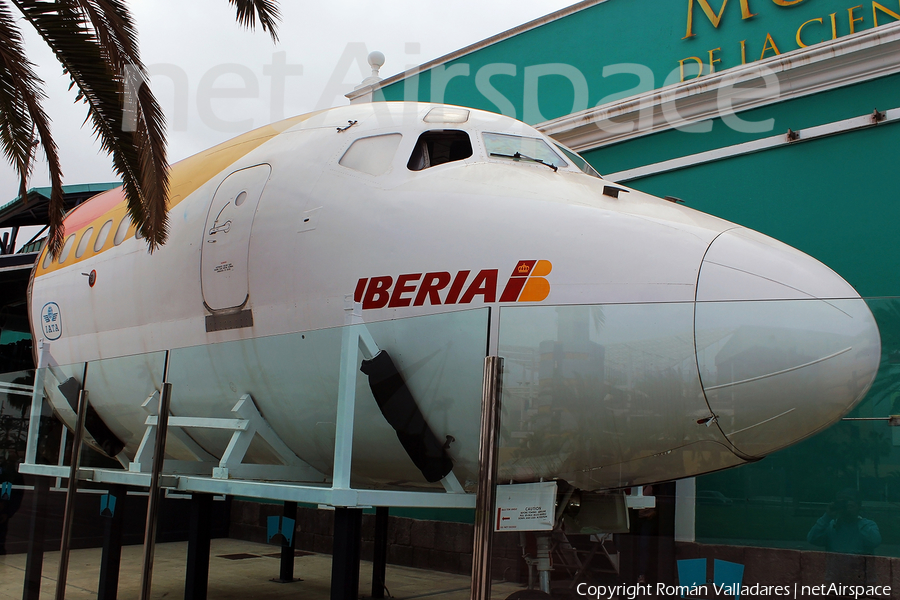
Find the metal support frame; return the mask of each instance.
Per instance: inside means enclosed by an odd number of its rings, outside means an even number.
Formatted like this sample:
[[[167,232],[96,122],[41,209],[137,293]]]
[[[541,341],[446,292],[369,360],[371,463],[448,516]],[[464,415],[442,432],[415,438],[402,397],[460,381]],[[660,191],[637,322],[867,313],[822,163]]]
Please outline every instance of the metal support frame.
[[[330,600],[358,600],[361,535],[362,508],[354,508],[336,507],[334,515],[332,566],[331,593]]]
[[[213,499],[211,494],[194,494],[190,500],[191,519],[189,533],[184,598],[186,600],[206,600],[208,591],[209,569]]]
[[[50,480],[45,477],[38,477],[35,481],[31,507],[31,517],[22,600],[39,600],[40,596],[44,550],[47,503],[49,494]]]
[[[479,451],[479,478],[477,492],[474,537],[472,578],[470,596],[472,600],[491,600],[490,564],[492,547],[493,519],[493,510],[496,498],[496,482],[498,466],[498,452],[501,406],[503,359],[498,356],[489,356],[485,358],[481,426],[481,437]]]
[[[156,534],[160,499],[160,476],[165,455],[165,449],[169,404],[171,396],[172,384],[164,381],[159,404],[159,421],[157,426],[151,477],[149,484],[148,506],[143,549],[140,600],[149,600],[151,586]]]
[[[157,391],[144,401],[146,430],[138,451],[126,470],[102,469],[80,469],[79,479],[97,484],[110,485],[116,484],[147,488],[154,482],[160,486],[186,493],[204,493],[326,505],[336,507],[373,507],[475,508],[475,495],[466,492],[452,471],[441,482],[445,491],[407,491],[352,488],[350,484],[352,461],[353,424],[360,353],[370,358],[379,352],[379,348],[362,320],[360,305],[350,297],[347,309],[347,324],[343,332],[335,432],[334,475],[330,486],[326,476],[300,460],[286,447],[259,413],[252,398],[247,394],[236,403],[234,419],[209,419],[170,415],[170,410],[162,413],[156,408],[161,398]],[[59,465],[35,464],[45,373],[54,363],[47,343],[42,343],[39,355],[39,368],[36,372],[26,462],[20,465],[20,473],[48,477],[67,477],[68,468]],[[168,434],[176,438],[195,455],[197,461],[160,460],[164,475],[154,475],[151,470],[158,462],[150,460],[156,449],[162,414],[167,415]],[[197,445],[184,430],[194,427],[233,430],[230,454],[218,461]],[[240,462],[253,436],[257,435],[284,459],[285,465],[253,465]],[[212,477],[213,468],[223,478],[227,472],[227,479]],[[298,484],[281,482],[276,479],[304,482]]]
[[[108,494],[116,499],[113,515],[105,520],[104,533],[98,589],[98,600],[116,600],[120,570],[125,502],[127,492],[125,486],[118,485],[110,487]]]
[[[162,391],[155,393],[142,404],[147,412],[145,436],[127,470],[79,469],[77,450],[69,470],[70,502],[79,478],[101,484],[126,485],[149,488],[141,580],[140,600],[149,600],[161,487],[194,493],[194,525],[198,530],[192,531],[185,591],[185,598],[205,599],[208,589],[209,529],[201,520],[211,512],[200,507],[213,493],[286,501],[286,516],[291,504],[298,502],[335,506],[331,597],[335,600],[355,600],[358,596],[362,507],[376,507],[376,538],[372,596],[383,598],[389,507],[476,508],[472,593],[473,600],[489,600],[491,542],[499,434],[502,357],[489,355],[485,360],[478,487],[477,496],[466,492],[453,471],[442,480],[443,492],[353,489],[351,483],[354,420],[360,352],[369,359],[380,351],[361,318],[359,306],[351,301],[347,310],[347,324],[343,331],[336,412],[333,474],[330,486],[325,475],[298,458],[277,435],[259,412],[252,397],[245,393],[233,407],[234,419],[215,419],[170,415],[169,404],[173,387],[167,380],[170,355],[167,351]],[[26,460],[19,472],[45,477],[65,477],[63,465],[38,465],[36,461],[45,374],[52,361],[47,344],[42,344],[35,379]],[[228,448],[218,463],[183,431],[190,428],[226,429],[233,432]],[[257,434],[279,457],[283,465],[250,465],[242,462]],[[165,447],[169,424],[173,434],[196,457],[195,461],[165,461]],[[83,421],[87,405],[87,391],[81,390],[75,448],[80,448],[84,433]],[[292,578],[293,572],[284,566],[293,567],[293,548],[283,549],[281,579]],[[57,599],[66,585],[62,559]],[[299,485],[270,481],[274,479],[304,481]],[[67,505],[67,522],[71,526],[70,509]],[[161,475],[165,469],[176,474]]]
[[[74,517],[75,501],[79,471],[81,449],[88,403],[88,392],[82,388],[79,393],[77,418],[73,441],[72,452],[69,470],[67,491],[61,537],[60,554],[56,592],[55,600],[63,600],[65,596],[69,556],[69,549],[71,538],[72,522]]]
[[[371,597],[380,599],[385,597],[386,572],[388,537],[389,513],[389,507],[377,507],[375,518],[372,582]]]
[[[41,340],[38,347],[38,356],[32,393],[32,399],[29,418],[29,431],[26,448],[25,464],[34,464],[36,461],[39,439],[40,422],[43,404],[44,379],[50,355],[49,350],[49,344]]]
[[[178,439],[194,456],[194,461],[165,460],[166,470],[198,474],[212,473],[212,477],[217,479],[244,478],[259,480],[292,480],[325,482],[326,476],[295,455],[274,431],[259,412],[251,395],[243,394],[232,409],[235,418],[206,418],[175,416],[170,415],[168,419],[169,434]],[[134,459],[128,466],[130,472],[148,472],[155,443],[155,430],[158,425],[159,416],[154,406],[158,393],[154,393],[141,405],[149,414],[145,421],[146,429]],[[217,461],[197,444],[184,430],[191,428],[229,430],[234,433],[221,459]],[[281,461],[280,465],[242,464],[252,441],[257,436],[262,439]]]
[[[332,487],[338,490],[350,490],[354,419],[356,396],[356,383],[359,370],[359,352],[361,348],[368,359],[374,357],[379,351],[373,337],[363,323],[355,323],[344,327],[343,331],[335,431],[335,447],[333,468]],[[351,323],[355,320],[353,314],[349,318]]]
[[[294,524],[294,531],[292,531],[290,544],[281,547],[279,578],[272,580],[279,583],[290,583],[301,580],[294,578],[294,574],[296,539],[297,502],[285,502],[283,506],[283,520],[290,519]]]
[[[33,385],[27,385],[8,382],[0,381],[0,393],[11,395],[32,396],[34,392]]]

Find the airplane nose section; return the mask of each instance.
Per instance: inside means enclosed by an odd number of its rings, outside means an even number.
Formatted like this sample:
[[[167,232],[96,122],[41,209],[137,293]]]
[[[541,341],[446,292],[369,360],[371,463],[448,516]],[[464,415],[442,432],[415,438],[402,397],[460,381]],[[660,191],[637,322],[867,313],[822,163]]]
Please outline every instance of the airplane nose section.
[[[881,348],[879,333],[872,312],[851,286],[823,264],[797,250],[749,229],[737,228],[724,232],[712,243],[702,263],[698,281],[695,326],[697,357],[704,393],[721,430],[739,451],[749,456],[763,456],[809,436],[835,422],[864,397],[875,377],[880,362]]]

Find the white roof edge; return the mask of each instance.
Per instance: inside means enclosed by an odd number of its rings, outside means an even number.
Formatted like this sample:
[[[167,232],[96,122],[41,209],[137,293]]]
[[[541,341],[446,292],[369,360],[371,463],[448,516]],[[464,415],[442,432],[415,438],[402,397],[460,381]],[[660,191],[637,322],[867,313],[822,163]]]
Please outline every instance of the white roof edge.
[[[609,0],[583,0],[583,1],[500,33],[410,69],[387,78],[374,85],[362,89],[349,92],[346,97],[353,101],[357,97],[377,90],[417,74],[505,40],[594,6],[607,2]]]
[[[664,87],[533,125],[538,130],[579,152],[714,118],[719,115],[718,98],[720,86],[731,83],[750,84],[760,80],[764,72],[775,74],[783,88],[777,97],[733,101],[732,109],[738,112],[857,83],[900,72],[900,20],[854,34],[725,70],[717,73]],[[652,125],[648,128],[623,132],[606,131],[600,126],[614,117],[619,124],[635,123],[646,110],[653,110]],[[680,120],[674,123],[661,114],[669,106],[677,106]]]

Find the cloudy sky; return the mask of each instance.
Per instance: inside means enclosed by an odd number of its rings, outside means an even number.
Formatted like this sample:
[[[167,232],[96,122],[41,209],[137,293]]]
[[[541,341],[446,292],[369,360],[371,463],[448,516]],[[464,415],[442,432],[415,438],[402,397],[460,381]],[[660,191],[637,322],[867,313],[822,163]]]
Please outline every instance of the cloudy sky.
[[[451,4],[432,0],[376,2],[337,0],[328,3],[283,0],[279,42],[275,45],[262,31],[249,32],[235,24],[233,11],[227,0],[134,0],[130,3],[138,25],[143,60],[152,72],[152,85],[169,121],[169,155],[171,163],[243,132],[283,117],[348,103],[343,95],[370,74],[359,67],[365,51],[380,50],[387,57],[380,76],[386,77],[575,3],[571,0],[458,0]],[[84,105],[74,103],[74,93],[67,90],[68,80],[51,54],[23,22],[31,59],[47,85],[46,109],[53,119],[53,131],[60,147],[65,184],[116,180],[109,158],[101,152],[88,126],[81,127],[86,114]],[[0,162],[0,206],[17,196],[18,184],[12,167]],[[30,186],[48,185],[45,170],[37,165]],[[273,96],[273,82],[283,81],[283,93],[276,88]],[[230,93],[240,97],[216,97]],[[280,70],[284,77],[271,76]]]

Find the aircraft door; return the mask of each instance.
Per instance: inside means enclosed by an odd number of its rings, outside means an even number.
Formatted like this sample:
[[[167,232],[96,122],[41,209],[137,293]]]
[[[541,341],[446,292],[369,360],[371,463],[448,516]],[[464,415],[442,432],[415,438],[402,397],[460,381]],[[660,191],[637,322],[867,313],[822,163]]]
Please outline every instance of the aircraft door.
[[[248,266],[250,235],[255,214],[262,193],[271,172],[270,165],[262,164],[237,171],[225,178],[216,191],[210,206],[206,221],[201,252],[201,285],[203,300],[208,309],[213,312],[239,309],[245,305],[249,298],[249,285]]]

